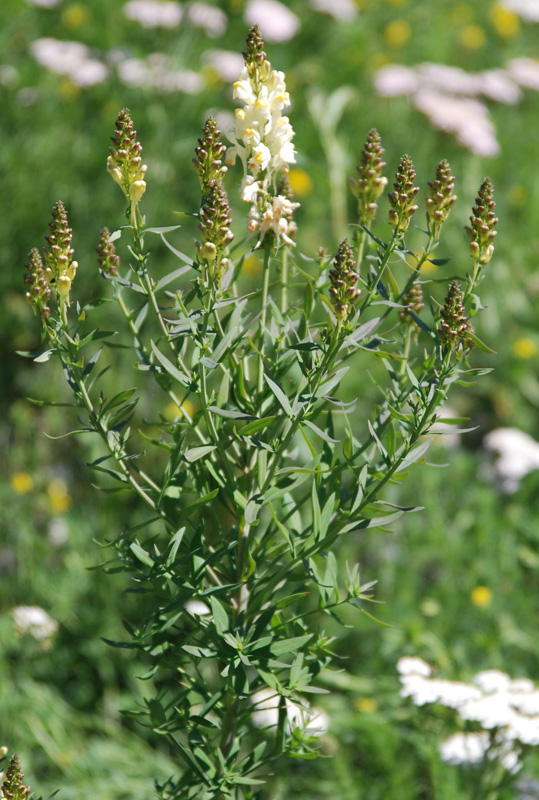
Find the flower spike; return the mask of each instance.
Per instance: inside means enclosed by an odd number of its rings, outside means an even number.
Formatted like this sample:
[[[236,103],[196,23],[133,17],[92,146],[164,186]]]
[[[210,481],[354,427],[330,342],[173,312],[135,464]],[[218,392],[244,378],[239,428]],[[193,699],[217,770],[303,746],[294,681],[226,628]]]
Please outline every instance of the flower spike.
[[[409,156],[405,154],[402,157],[395,177],[394,190],[388,196],[391,207],[389,211],[389,222],[398,234],[404,234],[409,226],[411,217],[419,207],[415,204],[415,198],[420,188],[414,185],[416,174],[413,164]]]
[[[334,260],[334,265],[329,274],[331,286],[329,290],[330,298],[335,310],[335,314],[340,324],[348,317],[352,307],[361,293],[360,289],[356,287],[359,276],[356,271],[356,263],[353,257],[349,240],[345,239],[340,245]]]
[[[426,209],[428,228],[428,232],[437,241],[443,224],[446,220],[457,197],[453,192],[455,180],[451,172],[450,166],[447,160],[443,159],[438,163],[435,180],[427,182],[430,188],[430,196],[426,201]]]
[[[50,309],[48,305],[48,301],[51,293],[51,289],[46,277],[44,265],[41,255],[36,247],[30,251],[26,267],[27,272],[24,279],[28,289],[24,296],[39,315],[45,320],[50,314]]]
[[[494,251],[493,241],[497,234],[494,229],[498,221],[494,211],[496,205],[493,195],[493,186],[488,176],[483,182],[479,190],[478,196],[470,218],[470,226],[465,227],[470,239],[470,253],[475,262],[481,266],[486,265],[490,260]]]
[[[112,277],[116,275],[120,264],[120,259],[116,252],[115,246],[111,239],[110,230],[105,227],[102,231],[97,249],[97,259],[99,268],[105,273]]]
[[[384,153],[380,135],[376,129],[370,129],[361,156],[361,164],[356,167],[357,179],[350,178],[352,190],[357,199],[358,214],[360,223],[366,225],[374,219],[377,209],[377,201],[387,184],[387,178],[381,174],[386,164],[382,159]]]
[[[135,224],[138,205],[146,189],[145,174],[147,170],[147,165],[143,165],[141,156],[142,146],[137,140],[137,134],[134,129],[130,111],[126,108],[121,111],[116,122],[114,136],[110,138],[114,145],[109,148],[109,155],[107,159],[107,169],[116,183],[120,186],[130,205],[131,213],[131,225]]]
[[[45,275],[49,283],[54,287],[61,304],[67,303],[69,306],[69,296],[71,288],[79,263],[73,259],[74,251],[71,246],[72,230],[69,226],[66,210],[62,202],[58,201],[53,208],[52,219],[49,224],[50,234],[45,236],[46,244],[43,250],[44,257]]]

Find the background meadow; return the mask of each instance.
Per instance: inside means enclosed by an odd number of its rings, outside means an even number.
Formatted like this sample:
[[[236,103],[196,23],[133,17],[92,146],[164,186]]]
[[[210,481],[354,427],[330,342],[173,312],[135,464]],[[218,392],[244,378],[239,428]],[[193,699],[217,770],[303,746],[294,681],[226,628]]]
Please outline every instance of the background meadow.
[[[539,188],[536,176],[539,157],[539,4],[534,0],[424,3],[419,0],[300,0],[269,10],[267,0],[204,3],[132,3],[3,0],[0,28],[0,165],[3,187],[0,203],[1,368],[0,565],[0,743],[21,754],[28,782],[45,797],[59,787],[65,800],[93,795],[105,800],[151,797],[153,775],[164,778],[173,771],[164,744],[129,718],[142,697],[138,677],[145,669],[129,651],[110,648],[100,638],[122,639],[122,619],[135,619],[139,610],[122,577],[95,568],[110,556],[98,547],[138,512],[128,502],[95,495],[90,476],[78,462],[89,459],[93,444],[80,438],[50,440],[42,430],[61,436],[70,428],[67,412],[29,403],[27,397],[65,398],[61,377],[53,365],[37,368],[15,352],[39,348],[39,326],[23,297],[24,266],[30,247],[42,245],[52,204],[61,197],[69,212],[79,266],[76,295],[97,298],[103,290],[94,261],[100,228],[123,225],[123,208],[104,166],[118,110],[130,107],[148,166],[145,206],[149,225],[175,225],[174,211],[196,211],[200,192],[191,159],[202,124],[211,111],[225,131],[233,114],[231,84],[239,72],[247,27],[258,20],[272,65],[286,74],[298,158],[289,178],[299,202],[297,248],[312,258],[321,245],[334,252],[353,218],[354,203],[347,187],[370,127],[381,131],[390,184],[402,152],[412,156],[424,197],[438,160],[447,158],[457,179],[458,199],[436,257],[466,252],[465,226],[481,179],[493,178],[499,220],[495,256],[487,268],[478,334],[497,354],[473,353],[472,362],[494,371],[450,400],[454,416],[467,416],[474,431],[462,437],[439,436],[428,454],[435,467],[417,467],[395,501],[426,507],[389,531],[361,533],[340,546],[339,560],[361,563],[363,581],[376,580],[374,614],[387,628],[361,615],[345,616],[338,650],[345,672],[322,676],[321,684],[333,691],[319,701],[331,720],[317,761],[301,762],[278,779],[273,799],[408,800],[468,797],[457,768],[440,763],[436,747],[449,730],[446,720],[401,698],[395,664],[402,655],[421,655],[445,677],[467,679],[480,669],[495,668],[539,682],[539,442],[538,410]],[[39,605],[59,624],[40,639],[17,628],[14,608]],[[539,754],[526,760],[516,797],[539,798]],[[468,263],[459,261],[431,268],[432,294],[440,294],[436,280],[466,273]],[[357,413],[368,414],[377,391],[369,375],[357,375],[364,406]],[[196,222],[186,216],[173,244],[186,251],[195,235]],[[261,266],[255,254],[245,260],[245,285],[256,285]],[[245,211],[232,193],[235,233],[243,232]],[[488,435],[499,428],[518,430],[500,439]]]

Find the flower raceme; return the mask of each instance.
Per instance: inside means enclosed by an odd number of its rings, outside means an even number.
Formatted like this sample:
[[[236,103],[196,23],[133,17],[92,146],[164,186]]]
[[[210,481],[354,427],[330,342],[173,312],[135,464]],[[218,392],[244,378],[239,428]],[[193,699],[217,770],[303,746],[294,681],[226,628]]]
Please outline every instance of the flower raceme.
[[[242,108],[236,109],[236,129],[228,134],[232,145],[226,153],[226,164],[234,164],[238,157],[242,162],[244,174],[240,189],[243,201],[252,204],[247,226],[250,233],[258,233],[261,240],[270,229],[278,239],[282,238],[288,244],[292,244],[290,223],[293,212],[299,205],[277,191],[277,174],[288,172],[289,164],[295,163],[295,151],[292,142],[294,132],[287,116],[282,116],[282,110],[291,104],[282,72],[273,70],[263,50],[263,42],[257,26],[253,26],[247,39],[247,51],[244,55],[245,65],[233,88],[233,98],[244,103]]]
[[[143,165],[141,155],[142,147],[137,140],[137,134],[133,127],[133,123],[128,109],[123,109],[120,113],[117,120],[114,135],[111,139],[114,145],[109,148],[109,155],[107,159],[107,169],[116,183],[120,186],[130,205],[132,225],[134,223],[136,209],[146,189],[145,174],[147,170],[147,165]]]

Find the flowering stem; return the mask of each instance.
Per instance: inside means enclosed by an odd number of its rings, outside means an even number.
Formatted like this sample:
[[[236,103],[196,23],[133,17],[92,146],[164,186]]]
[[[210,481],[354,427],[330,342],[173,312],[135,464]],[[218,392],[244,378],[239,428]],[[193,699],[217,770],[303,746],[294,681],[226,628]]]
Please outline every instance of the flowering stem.
[[[359,273],[363,258],[365,242],[366,238],[366,234],[365,229],[361,228],[358,233],[358,245],[356,263],[357,261],[357,269]]]
[[[263,359],[265,339],[265,330],[267,315],[267,309],[269,286],[269,274],[270,252],[270,246],[266,245],[264,252],[263,277],[260,328],[259,348],[257,390],[259,398],[262,394],[264,385],[264,359]]]
[[[378,285],[381,280],[389,262],[389,260],[395,248],[401,239],[401,236],[396,228],[395,228],[392,238],[388,244],[384,254],[380,262],[380,266],[376,275],[373,279],[372,284],[367,296],[363,302],[360,309],[361,313],[371,302],[378,289]]]
[[[288,306],[288,250],[286,246],[282,246],[282,256],[281,279],[282,286],[281,293],[281,312],[284,316],[287,312]]]
[[[406,333],[404,346],[403,351],[403,356],[399,372],[400,377],[404,376],[406,369],[406,365],[408,361],[410,348],[413,334],[413,329],[410,323],[406,328]]]
[[[264,493],[270,485],[275,472],[281,461],[284,452],[289,443],[308,413],[310,413],[312,402],[303,406],[297,415],[295,419],[291,422],[290,427],[272,458],[271,464],[260,491]],[[324,357],[316,373],[316,377],[313,385],[309,390],[314,398],[322,379],[332,368],[341,343],[340,327],[336,327],[333,331],[332,339]],[[260,451],[265,455],[265,451]]]
[[[126,458],[127,454],[121,445],[114,431],[109,430],[103,420],[96,412],[85,384],[83,374],[77,364],[78,358],[75,348],[75,343],[68,333],[68,326],[66,304],[62,303],[60,310],[64,337],[67,344],[67,353],[69,361],[62,359],[64,367],[70,375],[72,382],[77,388],[77,393],[82,404],[85,408],[89,416],[90,422],[105,444],[127,482],[131,485],[135,491],[153,511],[170,525],[173,525],[166,515],[138,482],[126,465]],[[158,493],[161,489],[144,472],[136,470],[142,479]],[[58,347],[59,341],[56,332],[49,328],[49,335],[51,339]],[[62,357],[58,349],[58,354]]]

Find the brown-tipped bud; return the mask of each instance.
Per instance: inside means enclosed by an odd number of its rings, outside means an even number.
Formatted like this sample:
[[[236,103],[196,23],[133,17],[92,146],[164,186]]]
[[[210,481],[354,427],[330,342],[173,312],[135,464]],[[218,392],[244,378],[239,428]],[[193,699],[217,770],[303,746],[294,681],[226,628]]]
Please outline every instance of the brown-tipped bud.
[[[342,321],[347,318],[353,305],[362,291],[356,286],[359,276],[356,271],[356,263],[353,257],[352,250],[348,239],[344,239],[340,245],[334,260],[333,267],[329,273],[330,284],[329,295],[338,320]]]
[[[242,53],[250,78],[256,81],[259,79],[263,80],[268,76],[270,67],[264,48],[264,41],[260,32],[258,25],[254,24],[250,29],[246,40],[246,51]]]
[[[413,164],[409,156],[405,154],[401,159],[395,178],[394,189],[388,196],[389,202],[391,207],[389,211],[389,221],[391,226],[395,228],[397,233],[401,234],[405,233],[409,226],[411,217],[419,207],[415,203],[415,198],[420,188],[413,185],[416,175]]]
[[[71,247],[72,230],[69,226],[66,210],[62,202],[58,201],[55,205],[52,212],[52,219],[49,224],[50,234],[45,236],[46,244],[43,249],[44,259],[44,273],[47,280],[55,289],[60,301],[69,303],[69,290],[66,293],[66,278],[69,278],[69,288],[77,270],[78,263],[73,260],[74,251]]]
[[[473,342],[468,335],[474,332],[473,328],[465,314],[465,310],[462,300],[462,293],[458,281],[453,281],[449,289],[440,317],[440,327],[438,330],[438,335],[440,342],[451,350],[458,349],[469,349],[473,346]]]
[[[210,117],[206,122],[202,130],[202,137],[198,139],[198,145],[195,149],[196,158],[192,159],[198,176],[203,194],[206,194],[208,190],[208,185],[211,180],[220,180],[223,174],[227,171],[227,167],[222,165],[222,158],[226,151],[226,147],[220,140],[221,132],[218,128],[214,119]]]
[[[370,129],[361,156],[361,164],[356,167],[358,179],[350,179],[352,190],[358,201],[358,214],[360,223],[367,224],[374,219],[377,209],[377,201],[387,185],[387,179],[381,174],[386,164],[382,159],[384,152],[381,142],[381,137],[376,129]]]
[[[109,229],[105,227],[101,233],[99,243],[96,249],[97,253],[97,260],[99,268],[108,275],[113,276],[117,274],[120,263],[120,259],[116,252],[115,246],[110,237],[110,233]]]
[[[122,190],[133,209],[136,208],[146,188],[144,178],[148,167],[141,162],[142,145],[137,141],[137,134],[133,124],[129,109],[126,108],[119,112],[114,133],[111,139],[114,145],[108,148],[109,154],[107,161],[107,169],[109,173]]]
[[[24,279],[27,289],[25,296],[27,300],[32,306],[35,312],[45,319],[50,315],[50,309],[48,303],[51,293],[51,289],[45,275],[45,270],[42,258],[37,248],[30,250],[26,267],[27,272]]]
[[[424,307],[422,288],[420,282],[416,280],[403,297],[401,301],[403,307],[399,314],[400,321],[406,324],[412,326],[415,332],[419,332],[419,326],[413,318],[410,312],[416,315],[420,314]]]
[[[206,269],[210,282],[221,274],[220,264],[227,246],[232,240],[234,236],[230,229],[231,219],[231,212],[225,188],[221,182],[216,180],[211,180],[208,184],[208,192],[206,202],[200,213],[200,223],[198,227],[203,242],[197,244],[197,250],[199,261]]]
[[[0,796],[6,800],[27,800],[31,790],[29,786],[24,785],[24,775],[22,771],[19,756],[15,753],[11,759],[5,774],[3,783],[0,788]]]
[[[486,265],[490,260],[494,251],[493,241],[497,233],[494,229],[498,221],[494,210],[496,205],[493,195],[493,185],[487,176],[481,186],[470,219],[470,226],[465,227],[470,239],[470,253],[473,259],[482,266]]]
[[[435,180],[428,182],[430,190],[430,196],[426,201],[426,211],[429,234],[437,241],[442,225],[446,220],[457,198],[453,193],[455,179],[451,172],[450,166],[447,160],[443,159],[439,163],[437,167]]]

